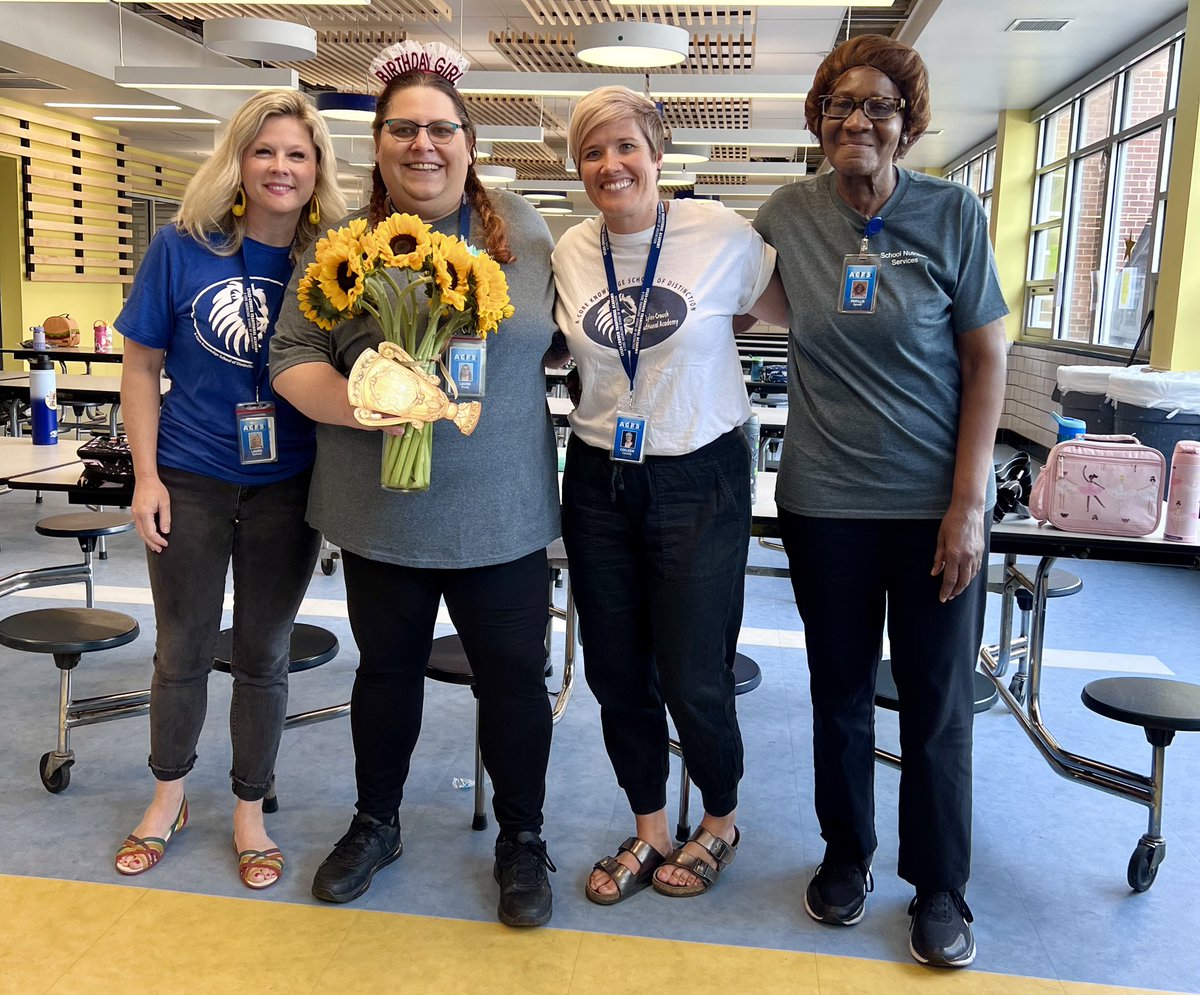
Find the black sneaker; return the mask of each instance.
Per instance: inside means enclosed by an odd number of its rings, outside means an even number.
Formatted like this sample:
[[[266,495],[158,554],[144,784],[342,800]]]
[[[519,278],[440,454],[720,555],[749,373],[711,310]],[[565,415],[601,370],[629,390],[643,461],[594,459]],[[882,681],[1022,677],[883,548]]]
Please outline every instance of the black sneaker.
[[[815,920],[826,923],[848,926],[858,923],[865,914],[866,895],[873,890],[873,880],[867,863],[826,859],[818,868],[806,891],[804,901],[806,912]]]
[[[912,918],[910,929],[910,951],[915,960],[923,964],[944,967],[966,967],[975,959],[976,948],[972,928],[973,916],[960,891],[954,891],[919,892],[910,904],[908,913]]]
[[[553,872],[557,870],[547,853],[545,844],[536,833],[526,831],[518,834],[515,838],[498,840],[495,851],[494,877],[500,885],[498,917],[503,924],[511,926],[542,926],[550,920],[552,912],[552,893],[546,870]]]
[[[354,817],[347,832],[337,843],[332,852],[320,866],[314,878],[312,889],[313,896],[326,902],[343,903],[354,900],[367,890],[375,873],[398,858],[402,852],[401,827],[389,825],[359,811]]]

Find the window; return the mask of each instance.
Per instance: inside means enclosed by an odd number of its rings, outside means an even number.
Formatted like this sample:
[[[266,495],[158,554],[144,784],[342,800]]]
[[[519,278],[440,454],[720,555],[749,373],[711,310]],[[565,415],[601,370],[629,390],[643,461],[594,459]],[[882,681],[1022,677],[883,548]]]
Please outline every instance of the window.
[[[1128,349],[1135,343],[1145,316],[1152,304],[1159,262],[1183,39],[1177,39],[1152,51],[1041,119],[1027,286],[1025,334],[1030,337]]]
[[[948,179],[966,186],[978,195],[983,205],[985,213],[990,217],[995,166],[996,150],[994,146],[970,158],[947,174]]]
[[[132,224],[132,241],[131,250],[135,273],[145,255],[152,237],[161,228],[170,223],[179,207],[178,202],[135,195],[129,195]],[[124,289],[127,297],[131,284],[125,284]]]

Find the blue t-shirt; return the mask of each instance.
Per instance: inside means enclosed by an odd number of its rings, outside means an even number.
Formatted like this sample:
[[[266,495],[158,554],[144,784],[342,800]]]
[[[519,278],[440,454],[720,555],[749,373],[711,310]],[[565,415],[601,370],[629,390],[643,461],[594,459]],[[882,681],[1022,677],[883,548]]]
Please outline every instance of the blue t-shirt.
[[[312,465],[315,452],[314,424],[271,390],[266,362],[269,344],[293,268],[289,247],[273,247],[245,238],[242,253],[221,258],[170,224],[155,235],[138,270],[129,297],[115,323],[122,335],[146,347],[166,350],[165,371],[172,384],[162,405],[158,442],[158,463],[237,484],[264,484],[286,479]],[[259,400],[275,403],[277,463],[240,464],[235,405],[256,400],[256,380]],[[246,321],[251,306],[254,311],[261,341],[255,341]],[[252,301],[244,300],[248,283]]]

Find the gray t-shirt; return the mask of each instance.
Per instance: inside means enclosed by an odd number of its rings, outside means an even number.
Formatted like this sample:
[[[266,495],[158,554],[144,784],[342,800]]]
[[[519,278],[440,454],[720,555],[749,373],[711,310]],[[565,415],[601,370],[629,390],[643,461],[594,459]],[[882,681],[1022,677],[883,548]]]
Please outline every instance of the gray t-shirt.
[[[376,560],[419,568],[467,568],[507,563],[544,547],[560,535],[556,450],[547,406],[543,357],[552,337],[554,293],[550,265],[552,239],[543,218],[523,199],[505,191],[491,191],[492,204],[507,224],[508,240],[517,260],[504,266],[515,314],[487,337],[487,382],[479,425],[468,438],[446,419],[434,425],[431,485],[427,492],[402,494],[385,491],[379,484],[383,433],[322,424],[317,426],[317,454],[309,500],[308,521],[332,542],[351,552]],[[345,376],[364,348],[377,346],[383,337],[374,317],[362,316],[325,333],[301,314],[296,303],[296,287],[315,251],[311,248],[296,268],[271,345],[270,366],[272,378],[290,367],[309,362],[328,362]],[[483,228],[477,213],[472,215],[471,244],[484,248]],[[457,212],[432,227],[448,234],[457,234]]]
[[[963,186],[898,168],[898,186],[880,212],[885,228],[870,240],[870,251],[882,257],[875,314],[843,315],[837,311],[845,255],[858,253],[866,220],[837,195],[833,173],[789,185],[775,192],[756,216],[755,227],[778,251],[778,267],[790,303],[789,414],[776,494],[778,506],[795,514],[840,518],[940,518],[948,508],[952,491],[961,397],[961,376],[954,338],[1007,314],[988,240],[987,221],[977,198]],[[986,508],[995,502],[995,484],[989,473]]]

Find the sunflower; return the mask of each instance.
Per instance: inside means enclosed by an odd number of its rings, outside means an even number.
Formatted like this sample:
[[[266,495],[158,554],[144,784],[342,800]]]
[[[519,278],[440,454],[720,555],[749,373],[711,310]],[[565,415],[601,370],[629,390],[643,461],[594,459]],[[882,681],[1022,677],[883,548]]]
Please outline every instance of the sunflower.
[[[352,311],[365,290],[365,282],[362,264],[362,251],[357,240],[344,235],[345,229],[331,235],[323,250],[318,249],[316,260],[317,272],[316,276],[322,291],[332,306],[341,311]]]
[[[314,263],[309,265],[298,287],[297,296],[300,309],[303,315],[324,331],[331,331],[345,317],[345,313],[334,307],[321,288],[318,278],[319,266]]]
[[[483,254],[475,258],[471,278],[477,331],[483,336],[497,329],[500,321],[513,315],[514,309],[510,302],[506,275],[499,265],[489,256]]]
[[[466,304],[466,295],[469,291],[470,285],[469,281],[475,260],[469,248],[460,238],[443,236],[434,241],[435,252],[445,266],[445,277],[439,273],[436,278],[443,302],[457,311],[462,311]]]
[[[369,239],[383,264],[390,267],[420,270],[424,265],[431,251],[432,246],[429,226],[413,215],[396,213],[387,218],[375,227]]]

